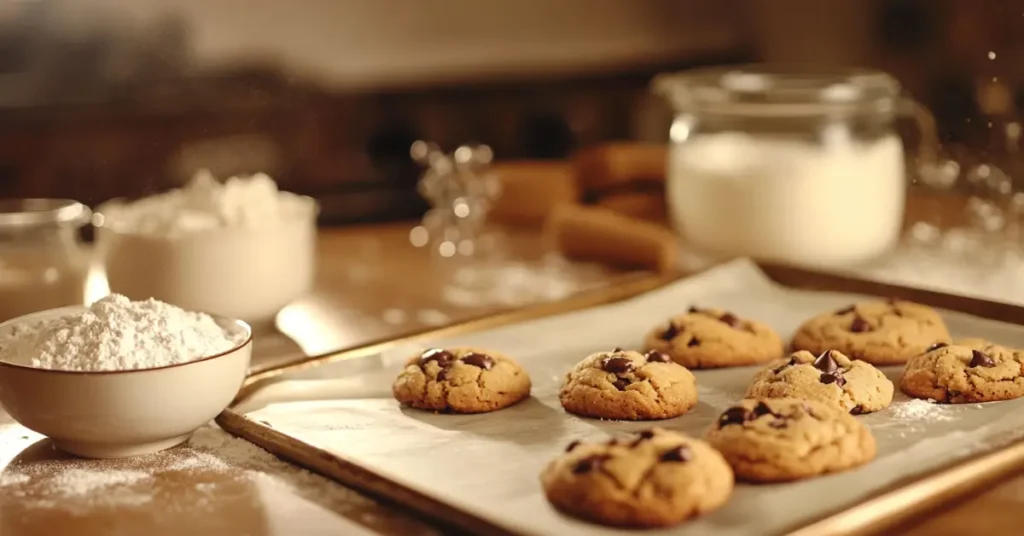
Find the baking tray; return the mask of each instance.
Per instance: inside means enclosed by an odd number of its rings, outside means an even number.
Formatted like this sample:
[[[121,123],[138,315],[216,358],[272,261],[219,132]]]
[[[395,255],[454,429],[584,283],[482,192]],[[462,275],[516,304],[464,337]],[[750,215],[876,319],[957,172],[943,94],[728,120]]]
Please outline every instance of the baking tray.
[[[555,513],[539,497],[538,470],[573,437],[595,438],[645,427],[651,423],[623,423],[577,419],[561,412],[554,395],[561,374],[587,353],[613,346],[635,346],[647,327],[690,305],[721,306],[769,323],[786,335],[809,313],[838,308],[861,295],[897,297],[940,307],[955,336],[981,335],[1009,345],[1024,345],[1024,319],[1024,308],[935,292],[740,260],[684,280],[640,279],[561,303],[531,308],[307,359],[251,375],[235,406],[216,419],[223,429],[251,441],[284,458],[352,486],[405,505],[444,523],[481,534],[610,534],[624,531],[583,524]],[[902,425],[884,412],[862,417],[874,430],[880,446],[879,459],[859,470],[793,484],[770,486],[741,486],[725,510],[663,532],[667,534],[850,534],[875,532],[991,481],[1024,462],[1024,403],[1020,400],[990,404],[941,407],[942,420]],[[482,416],[436,415],[399,409],[388,393],[390,382],[406,355],[428,344],[473,344],[502,350],[522,339],[527,327],[534,336],[519,344],[557,350],[518,356],[535,379],[534,398],[513,408]],[[659,423],[697,435],[723,407],[737,400],[758,367],[696,372],[702,402],[692,414]],[[246,415],[254,406],[248,403],[306,369],[350,360],[371,365],[335,381],[341,396],[308,390],[309,401],[273,405]],[[490,454],[503,456],[509,467],[487,461]],[[889,366],[884,372],[898,382],[899,368]],[[600,326],[579,342],[580,332],[590,325]],[[500,503],[479,504],[490,495]],[[894,406],[907,403],[900,393]],[[771,311],[772,302],[787,311]]]

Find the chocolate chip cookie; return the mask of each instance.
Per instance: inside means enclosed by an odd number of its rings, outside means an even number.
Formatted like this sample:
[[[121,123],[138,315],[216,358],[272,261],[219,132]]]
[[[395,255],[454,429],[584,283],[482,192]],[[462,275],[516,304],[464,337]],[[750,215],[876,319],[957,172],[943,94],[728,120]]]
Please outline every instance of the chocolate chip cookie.
[[[792,346],[794,350],[806,350],[816,355],[828,350],[837,350],[853,359],[860,359],[873,364],[885,365],[905,363],[909,359],[924,352],[931,345],[938,342],[950,343],[950,335],[944,322],[937,312],[926,306],[906,301],[892,299],[884,301],[873,301],[854,304],[835,311],[822,314],[805,322],[794,335]]]
[[[393,384],[393,395],[400,403],[419,409],[460,413],[481,413],[505,408],[526,398],[530,395],[531,382],[527,373],[517,362],[497,352],[469,348],[429,349],[410,359]]]
[[[763,363],[783,357],[784,351],[783,341],[770,327],[758,322],[738,317],[728,312],[716,309],[691,307],[688,312],[674,317],[665,324],[655,327],[644,337],[644,349],[658,351],[670,356],[674,361],[690,368],[708,368],[742,366]]]
[[[979,339],[959,340],[949,346],[939,342],[922,355],[911,358],[906,365],[900,384],[901,390],[909,396],[946,403],[969,403],[1007,400],[1024,396],[1024,352],[1004,347]]]
[[[876,456],[876,442],[868,428],[847,412],[826,404],[799,399],[767,399],[763,400],[744,400],[722,413],[717,422],[706,434],[705,439],[723,454],[739,479],[755,482],[779,482],[797,480],[845,470],[865,464]]]
[[[610,352],[597,352],[578,362],[566,376],[559,395],[561,404],[567,411],[582,416],[609,419],[636,420],[666,419],[682,415],[697,404],[697,396],[695,378],[689,370],[673,361],[666,355],[656,351],[644,353],[616,349]]]
[[[734,486],[733,473],[721,455],[703,441],[665,430],[653,429],[627,438],[601,443],[582,444],[574,442],[544,469],[540,478],[547,500],[559,510],[570,515],[597,523],[622,527],[644,528],[668,526],[716,509],[726,502]]]
[[[774,362],[757,374],[747,391],[746,397],[751,399],[768,398],[795,398],[825,403],[855,415],[878,411],[887,407],[893,398],[894,386],[882,372],[867,362],[850,359],[837,350],[828,350],[817,356],[805,351],[794,352],[789,358]]]

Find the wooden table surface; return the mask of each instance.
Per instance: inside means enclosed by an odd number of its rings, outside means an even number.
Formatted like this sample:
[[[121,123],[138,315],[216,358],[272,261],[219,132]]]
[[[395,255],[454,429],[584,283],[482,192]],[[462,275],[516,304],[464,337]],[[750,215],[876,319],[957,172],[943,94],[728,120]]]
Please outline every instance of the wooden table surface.
[[[81,535],[246,535],[339,534],[432,535],[443,530],[392,505],[383,505],[341,485],[304,472],[214,428],[202,429],[190,445],[142,458],[100,461],[73,459],[54,450],[46,439],[17,425],[0,412],[0,535],[11,536],[76,534]],[[455,260],[434,258],[408,244],[408,224],[391,224],[321,232],[317,292],[282,312],[278,324],[288,337],[266,326],[259,331],[254,365],[263,366],[306,353],[318,353],[541,300],[548,300],[616,281],[625,274],[594,266],[568,265],[545,255],[544,245],[534,232],[511,233],[505,243],[513,262],[491,263],[486,269]],[[1019,534],[1024,521],[1024,475],[1017,475],[977,496],[964,498],[889,533],[918,536],[949,534]],[[517,280],[523,288],[506,296],[483,290],[486,276]]]

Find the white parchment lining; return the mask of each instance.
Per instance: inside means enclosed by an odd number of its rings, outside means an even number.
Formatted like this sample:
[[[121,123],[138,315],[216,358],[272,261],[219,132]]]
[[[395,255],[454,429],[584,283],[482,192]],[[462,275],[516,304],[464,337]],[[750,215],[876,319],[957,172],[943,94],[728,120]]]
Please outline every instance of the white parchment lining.
[[[400,408],[390,395],[390,384],[406,357],[425,346],[407,346],[386,353],[372,363],[331,365],[266,389],[243,408],[249,416],[319,448],[338,453],[383,476],[512,531],[532,535],[561,536],[620,534],[628,531],[599,527],[561,515],[549,506],[539,488],[538,473],[570,440],[600,440],[614,434],[650,427],[652,423],[624,423],[575,418],[561,410],[556,393],[565,372],[578,360],[593,352],[617,347],[636,348],[647,329],[692,305],[721,308],[768,323],[787,338],[803,320],[822,311],[838,309],[861,297],[855,295],[791,290],[772,283],[751,261],[739,260],[625,302],[458,337],[432,341],[431,346],[468,345],[494,349],[518,358],[534,381],[533,397],[514,407],[482,416],[439,415]],[[908,398],[897,391],[892,408],[859,418],[870,425],[878,441],[879,455],[874,462],[858,470],[789,484],[771,485],[739,485],[727,506],[716,512],[678,527],[644,534],[753,536],[783,533],[859,502],[901,480],[947,465],[993,446],[986,441],[1024,433],[1024,400],[955,406],[932,406],[922,415],[907,415]],[[740,398],[758,366],[696,372],[700,402],[692,413],[655,424],[699,437],[721,411]],[[957,313],[943,312],[954,337],[977,336],[1015,347],[1024,347],[1024,328]],[[901,367],[883,369],[897,383]]]

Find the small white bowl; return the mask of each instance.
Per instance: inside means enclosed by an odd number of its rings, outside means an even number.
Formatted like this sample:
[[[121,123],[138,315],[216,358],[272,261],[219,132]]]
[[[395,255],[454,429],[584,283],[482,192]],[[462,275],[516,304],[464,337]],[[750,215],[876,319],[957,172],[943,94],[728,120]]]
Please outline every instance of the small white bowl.
[[[20,424],[51,439],[62,450],[85,458],[115,458],[148,454],[175,446],[187,440],[193,431],[206,424],[230,404],[244,380],[252,352],[251,328],[245,322],[214,316],[215,321],[225,329],[244,337],[244,342],[227,352],[186,363],[142,370],[85,372],[35,368],[26,363],[12,362],[0,354],[0,405]],[[66,307],[28,315],[0,324],[0,335],[17,324],[80,311],[82,307]]]
[[[190,310],[205,311],[243,320],[252,324],[272,323],[277,312],[289,303],[312,290],[315,277],[318,204],[312,198],[293,196],[305,208],[291,220],[273,226],[257,228],[218,228],[169,237],[140,234],[118,225],[116,218],[107,218],[106,214],[115,215],[123,200],[111,200],[96,209],[96,243],[111,292],[122,294],[134,300],[153,298]]]

